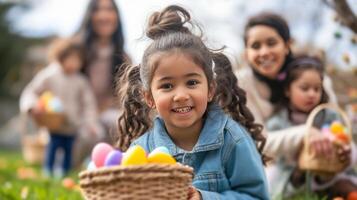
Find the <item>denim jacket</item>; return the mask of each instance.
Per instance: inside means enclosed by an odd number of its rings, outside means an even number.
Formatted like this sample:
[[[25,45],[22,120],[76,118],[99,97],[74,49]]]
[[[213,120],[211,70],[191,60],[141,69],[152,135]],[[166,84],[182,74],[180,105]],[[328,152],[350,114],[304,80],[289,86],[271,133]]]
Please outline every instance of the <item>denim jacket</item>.
[[[213,105],[208,108],[203,128],[200,134],[198,141],[191,151],[185,151],[174,144],[166,131],[163,120],[159,117],[155,119],[153,128],[132,143],[142,146],[148,153],[157,147],[164,146],[168,148],[170,152],[178,162],[193,167],[195,174],[193,181],[193,186],[199,190],[203,199],[222,199],[226,200],[233,199],[251,200],[256,199],[269,199],[267,183],[261,159],[253,141],[246,129],[227,115],[217,105]]]

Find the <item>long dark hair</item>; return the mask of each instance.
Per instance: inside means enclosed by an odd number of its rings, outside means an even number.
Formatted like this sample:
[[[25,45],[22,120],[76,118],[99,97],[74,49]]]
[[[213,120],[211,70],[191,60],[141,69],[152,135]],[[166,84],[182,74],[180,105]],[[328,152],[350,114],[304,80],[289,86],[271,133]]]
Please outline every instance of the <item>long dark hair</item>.
[[[85,53],[85,57],[82,69],[82,72],[87,75],[88,71],[88,67],[91,62],[96,55],[93,43],[97,38],[97,36],[93,29],[92,21],[92,17],[96,10],[98,6],[98,0],[91,0],[89,4],[82,24],[79,30],[76,34],[79,38],[80,37],[84,44]],[[126,61],[125,58],[126,55],[124,49],[124,39],[121,21],[120,18],[120,14],[117,5],[114,0],[110,0],[114,9],[115,9],[118,18],[117,23],[117,27],[115,31],[112,36],[111,40],[114,48],[112,58],[112,79],[114,82],[114,74],[121,70],[122,64]]]
[[[248,31],[252,28],[256,26],[261,25],[268,26],[274,29],[279,35],[283,39],[284,43],[288,43],[291,39],[290,31],[287,23],[285,19],[278,15],[274,13],[266,12],[262,12],[250,18],[245,26],[244,35],[244,39],[245,45],[247,45],[248,35]],[[289,48],[289,53],[286,55],[285,60],[282,66],[279,71],[278,79],[271,79],[263,75],[258,72],[253,68],[253,72],[255,76],[260,80],[264,82],[269,86],[271,93],[270,99],[269,99],[271,103],[277,103],[283,95],[282,91],[282,81],[279,75],[285,71],[287,66],[293,59],[293,54]]]
[[[183,8],[178,6],[172,5],[159,12],[155,12],[150,17],[146,35],[154,41],[147,47],[144,53],[142,61],[140,65],[127,67],[119,79],[118,97],[122,112],[118,120],[119,132],[117,145],[124,151],[133,140],[145,133],[152,125],[151,110],[143,100],[143,91],[150,91],[150,86],[153,75],[160,59],[170,53],[177,52],[182,53],[190,57],[197,65],[201,66],[207,78],[209,85],[216,84],[216,92],[214,96],[214,102],[221,106],[224,111],[232,116],[233,119],[245,126],[255,141],[259,152],[260,152],[264,162],[266,157],[261,153],[265,143],[265,137],[261,134],[262,126],[254,123],[254,118],[246,105],[246,99],[245,92],[239,87],[230,62],[226,56],[218,51],[213,51],[207,48],[200,37],[193,34],[185,25],[189,23],[193,26],[189,13]]]

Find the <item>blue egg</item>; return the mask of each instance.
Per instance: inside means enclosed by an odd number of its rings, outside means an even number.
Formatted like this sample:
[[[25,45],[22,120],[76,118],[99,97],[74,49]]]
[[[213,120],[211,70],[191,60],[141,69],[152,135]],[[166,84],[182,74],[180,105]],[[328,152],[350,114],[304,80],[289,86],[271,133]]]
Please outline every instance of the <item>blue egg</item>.
[[[90,162],[89,163],[87,167],[87,170],[95,170],[97,168],[94,162],[92,161]]]
[[[325,124],[320,128],[323,129],[330,129],[330,124]]]
[[[156,148],[149,154],[152,154],[156,152],[163,152],[168,154],[171,155],[167,147],[163,146],[161,146]]]
[[[51,108],[54,112],[63,112],[64,108],[63,110],[63,106],[61,100],[58,98],[56,97],[52,99],[49,103],[49,104]]]
[[[120,165],[122,160],[123,154],[121,151],[117,150],[112,150],[106,157],[104,162],[104,166],[111,166]]]

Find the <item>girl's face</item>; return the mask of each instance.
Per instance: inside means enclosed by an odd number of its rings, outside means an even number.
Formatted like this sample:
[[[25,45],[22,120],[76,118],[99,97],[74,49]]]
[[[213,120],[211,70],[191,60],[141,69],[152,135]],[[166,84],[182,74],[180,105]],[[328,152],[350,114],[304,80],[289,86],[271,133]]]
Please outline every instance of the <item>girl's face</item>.
[[[118,20],[118,15],[115,8],[111,1],[112,0],[97,0],[97,4],[95,10],[93,14],[91,20],[94,31],[98,37],[103,38],[110,38],[117,28]]]
[[[206,110],[208,102],[212,100],[214,92],[213,87],[209,87],[206,76],[202,68],[196,64],[187,56],[181,53],[172,53],[160,57],[160,61],[153,75],[150,88],[151,94],[146,93],[145,96],[148,105],[156,109],[159,114],[164,120],[166,128],[169,133],[174,133],[178,130],[186,129],[192,132],[199,133],[202,127],[202,118]]]
[[[80,56],[79,53],[73,52],[72,52],[65,58],[63,60],[61,64],[65,73],[68,74],[72,74],[76,73],[80,70],[82,65],[82,61]]]
[[[257,25],[250,28],[247,32],[246,50],[245,52],[248,63],[258,72],[262,75],[272,79],[276,78],[285,61],[285,59],[289,52],[289,44],[284,42],[283,38],[280,36],[276,30],[268,26],[262,25]]]
[[[316,106],[320,103],[322,94],[322,81],[319,72],[312,69],[302,71],[298,79],[294,80],[290,85],[289,89],[286,93],[290,101],[290,105],[294,108],[300,111],[305,112],[309,112]]]

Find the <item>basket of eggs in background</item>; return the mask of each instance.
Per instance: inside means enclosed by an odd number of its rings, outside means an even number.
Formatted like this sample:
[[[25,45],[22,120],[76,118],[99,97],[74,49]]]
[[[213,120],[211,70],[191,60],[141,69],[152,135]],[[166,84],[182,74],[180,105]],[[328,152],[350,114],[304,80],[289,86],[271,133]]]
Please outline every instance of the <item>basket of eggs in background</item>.
[[[132,146],[126,152],[122,152],[105,143],[99,143],[93,148],[91,156],[92,161],[89,164],[86,170],[79,173],[79,183],[83,196],[88,200],[96,200],[153,199],[160,200],[179,199],[186,200],[188,197],[188,190],[192,182],[193,174],[193,168],[180,164],[172,157],[166,147],[159,147],[148,153],[139,145]]]
[[[347,167],[348,162],[340,162],[337,151],[343,145],[351,145],[352,138],[351,133],[351,124],[349,119],[344,111],[337,106],[332,104],[321,104],[314,109],[310,114],[308,118],[306,123],[307,131],[304,137],[304,145],[299,157],[299,167],[300,169],[309,171],[315,174],[329,176],[342,171]],[[333,144],[333,153],[329,157],[325,156],[317,156],[309,149],[308,140],[310,134],[309,131],[313,125],[315,119],[323,110],[327,110],[336,112],[341,117],[342,121],[336,120],[329,124],[323,124],[320,130],[320,134],[326,134]]]
[[[47,91],[40,96],[40,97],[37,103],[37,108],[42,111],[40,115],[36,116],[35,121],[38,126],[42,127],[46,127],[48,130],[53,131],[59,130],[62,126],[64,122],[65,118],[63,111],[64,111],[62,103],[60,99],[52,94],[51,92]]]
[[[61,100],[53,95],[52,92],[47,91],[42,93],[39,98],[36,104],[37,109],[42,112],[34,118],[36,125],[40,127],[44,127],[49,130],[52,131],[58,130],[64,122],[65,118],[63,112],[63,106]],[[24,134],[22,140],[22,146],[23,156],[25,161],[31,164],[42,164],[44,157],[44,153],[48,140],[47,131],[43,129],[39,129],[37,134]]]

